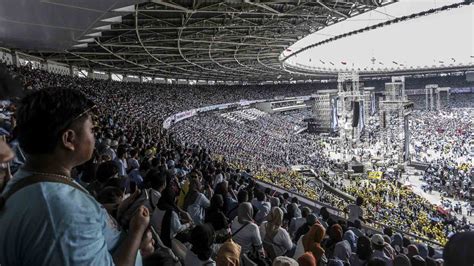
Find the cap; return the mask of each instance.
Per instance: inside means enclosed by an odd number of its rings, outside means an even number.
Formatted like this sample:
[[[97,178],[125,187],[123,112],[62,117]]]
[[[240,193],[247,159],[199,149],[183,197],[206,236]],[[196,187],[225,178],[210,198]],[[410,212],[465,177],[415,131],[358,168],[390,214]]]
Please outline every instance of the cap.
[[[386,243],[385,242],[383,236],[379,234],[374,234],[371,238],[371,243],[375,245],[382,246]]]

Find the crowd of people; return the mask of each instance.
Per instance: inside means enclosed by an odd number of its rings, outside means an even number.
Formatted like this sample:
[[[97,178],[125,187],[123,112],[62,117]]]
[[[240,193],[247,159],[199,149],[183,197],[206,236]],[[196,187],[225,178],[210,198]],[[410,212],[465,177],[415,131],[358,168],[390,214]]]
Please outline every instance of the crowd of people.
[[[282,171],[279,176],[237,167],[225,157],[215,161],[214,147],[188,141],[162,130],[161,120],[170,114],[193,107],[248,97],[258,98],[269,97],[273,94],[291,94],[284,89],[266,92],[249,88],[237,95],[226,93],[216,94],[214,88],[157,88],[152,85],[89,80],[56,75],[39,70],[12,69],[20,74],[26,86],[34,91],[17,103],[5,103],[2,132],[10,144],[12,152],[0,145],[0,154],[14,154],[0,157],[4,163],[12,158],[13,178],[6,170],[1,180],[7,180],[0,203],[0,265],[76,265],[239,265],[251,262],[261,265],[441,265],[470,265],[474,261],[468,249],[461,249],[474,241],[472,232],[455,234],[441,251],[425,243],[419,243],[386,227],[380,234],[365,230],[364,223],[369,216],[360,211],[361,200],[347,208],[350,219],[346,220],[330,214],[326,208],[313,209],[300,203],[298,198],[258,185],[253,178],[280,180],[289,177]],[[275,136],[262,135],[255,145],[266,139],[279,138],[289,130],[281,120],[265,117],[261,125],[275,128]],[[214,131],[231,130],[217,127],[226,123],[225,118],[214,116]],[[287,151],[291,159],[301,149],[305,149],[304,145]],[[277,163],[289,160],[279,155],[274,155]],[[299,175],[289,175],[295,183]],[[296,159],[294,163],[305,163],[304,159]],[[274,149],[286,147],[276,145]]]
[[[305,113],[288,115],[271,115],[267,114],[242,124],[236,122],[228,119],[219,113],[213,113],[209,115],[204,114],[187,119],[175,125],[171,130],[181,141],[189,143],[195,143],[229,159],[261,165],[277,167],[286,167],[289,165],[297,165],[306,164],[317,165],[324,162],[319,159],[317,151],[320,150],[318,137],[312,134],[297,134],[296,128],[301,128],[301,122],[305,116]]]
[[[466,109],[462,108],[460,109],[450,109],[446,111],[433,112],[425,111],[415,111],[413,114],[413,119],[410,127],[413,133],[412,140],[413,160],[419,162],[429,164],[423,175],[423,179],[426,183],[425,189],[430,191],[434,190],[442,192],[444,196],[460,199],[468,199],[470,195],[469,188],[471,187],[473,174],[473,161],[471,153],[471,143],[474,132],[474,108]]]

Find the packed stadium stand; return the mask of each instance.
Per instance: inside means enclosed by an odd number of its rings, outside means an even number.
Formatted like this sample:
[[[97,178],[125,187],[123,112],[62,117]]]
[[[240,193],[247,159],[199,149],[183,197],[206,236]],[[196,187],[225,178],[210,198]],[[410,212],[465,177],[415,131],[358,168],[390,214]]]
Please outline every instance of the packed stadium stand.
[[[337,1],[241,1],[160,1],[104,0],[104,3],[46,3],[71,16],[84,12],[68,25],[61,26],[42,5],[32,4],[47,22],[58,24],[50,29],[50,39],[34,41],[18,34],[22,28],[0,10],[0,15],[11,27],[0,40],[11,48],[0,48],[0,265],[237,265],[250,266],[285,265],[399,266],[416,265],[457,266],[474,265],[474,215],[474,81],[469,78],[472,65],[442,66],[429,73],[424,70],[405,70],[400,102],[393,101],[387,84],[395,83],[391,72],[362,73],[354,86],[368,88],[374,100],[367,117],[363,118],[362,100],[331,106],[331,132],[316,134],[309,129],[318,118],[314,100],[324,93],[347,95],[337,72],[318,72],[311,76],[285,68],[280,53],[289,53],[287,44],[356,15],[393,5],[398,1],[381,0],[345,2]],[[93,40],[78,43],[68,35],[80,28],[105,27],[101,35],[83,35]],[[468,0],[441,7],[436,6],[425,14],[471,5]],[[343,126],[333,124],[350,118],[353,142]],[[446,90],[433,90],[439,99],[439,107],[427,92],[433,84]],[[400,103],[393,118],[389,118],[392,102]],[[117,18],[103,19],[104,14],[122,14]],[[336,113],[350,105],[350,113]],[[2,3],[0,7],[15,8],[14,4]]]

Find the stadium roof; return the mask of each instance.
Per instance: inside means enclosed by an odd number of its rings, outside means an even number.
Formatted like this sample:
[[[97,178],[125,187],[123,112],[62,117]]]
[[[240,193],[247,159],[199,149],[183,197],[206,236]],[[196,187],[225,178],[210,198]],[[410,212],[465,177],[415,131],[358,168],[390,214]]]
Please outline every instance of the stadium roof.
[[[83,24],[73,37],[61,36],[61,42],[54,43],[54,38],[48,38],[54,51],[44,49],[45,45],[38,47],[30,46],[32,50],[28,51],[47,59],[74,65],[80,68],[148,76],[212,80],[236,80],[251,81],[305,79],[304,75],[290,73],[283,68],[278,56],[291,45],[308,34],[316,32],[328,26],[385,5],[395,2],[395,0],[370,0],[350,1],[328,0],[302,0],[298,1],[282,0],[235,0],[215,1],[209,0],[179,1],[153,0],[145,2],[128,0],[116,1],[111,0],[95,1],[84,0],[74,2],[62,0],[44,0],[38,2],[55,4],[55,8],[65,7],[47,14],[53,17],[61,17],[55,23],[69,21],[62,12],[66,12],[73,20]],[[29,8],[22,13],[35,12],[34,7]],[[99,9],[94,15],[85,11]],[[30,2],[25,0],[1,2]]]
[[[461,70],[474,68],[474,15],[474,6],[471,1],[449,0],[423,1],[401,0],[395,4],[376,9],[321,30],[319,33],[328,33],[342,38],[330,38],[319,35],[310,35],[297,42],[290,47],[291,52],[283,51],[281,57],[287,69],[300,73],[304,72],[308,74],[324,71],[331,72],[356,71],[361,75],[372,75],[376,73],[398,73],[436,71],[444,71],[448,69],[456,69]]]

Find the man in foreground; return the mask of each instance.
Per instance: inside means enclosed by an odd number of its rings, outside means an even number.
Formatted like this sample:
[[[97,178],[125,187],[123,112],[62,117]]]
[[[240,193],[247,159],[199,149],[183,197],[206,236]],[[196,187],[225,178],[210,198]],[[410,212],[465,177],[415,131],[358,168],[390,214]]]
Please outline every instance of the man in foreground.
[[[91,158],[94,147],[93,123],[90,113],[94,106],[83,94],[75,90],[60,88],[49,88],[30,94],[21,101],[17,114],[20,146],[28,156],[25,164],[8,183],[2,194],[4,205],[0,203],[0,265],[130,265],[141,264],[138,251],[142,237],[149,223],[149,214],[146,208],[140,207],[130,222],[128,233],[125,235],[108,215],[105,209],[82,187],[71,179],[71,170]]]

